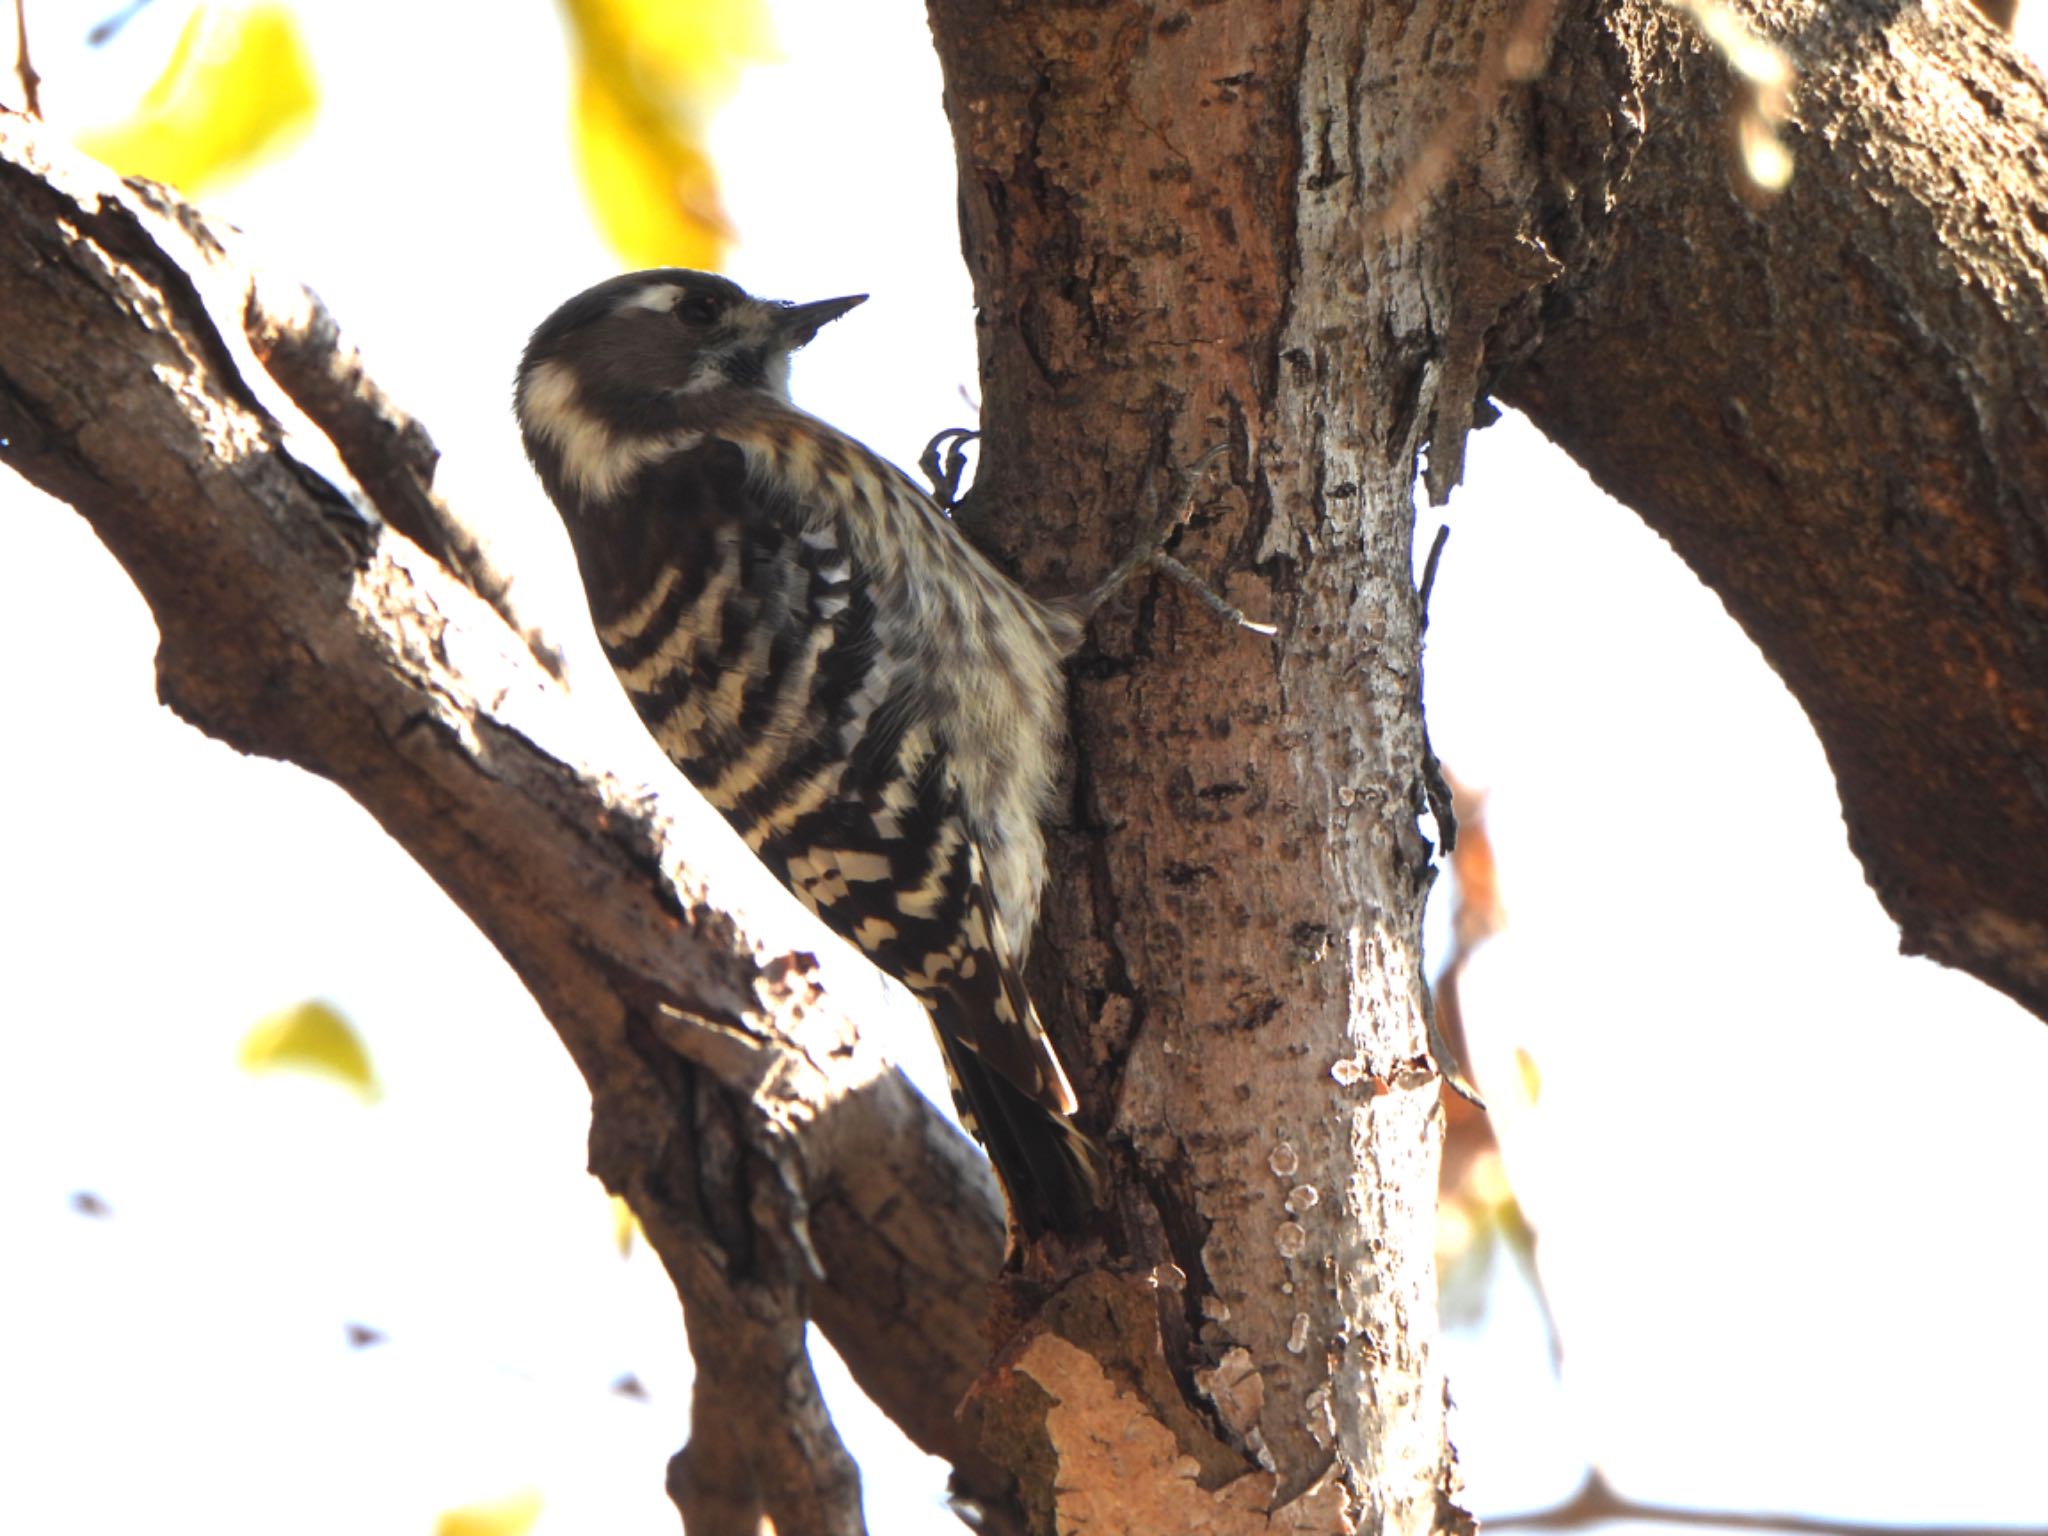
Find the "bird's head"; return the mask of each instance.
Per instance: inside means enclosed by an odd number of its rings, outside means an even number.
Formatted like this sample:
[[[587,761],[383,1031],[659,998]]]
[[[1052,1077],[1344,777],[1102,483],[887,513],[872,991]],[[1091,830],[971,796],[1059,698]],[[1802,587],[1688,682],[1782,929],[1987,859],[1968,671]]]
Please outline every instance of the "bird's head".
[[[560,428],[546,417],[564,403],[618,431],[649,427],[674,418],[677,406],[691,397],[732,390],[761,391],[786,399],[790,354],[810,341],[821,327],[864,301],[865,294],[797,304],[755,298],[722,276],[681,269],[656,269],[619,276],[589,289],[562,305],[534,332],[520,366],[517,400],[522,425],[530,435]]]

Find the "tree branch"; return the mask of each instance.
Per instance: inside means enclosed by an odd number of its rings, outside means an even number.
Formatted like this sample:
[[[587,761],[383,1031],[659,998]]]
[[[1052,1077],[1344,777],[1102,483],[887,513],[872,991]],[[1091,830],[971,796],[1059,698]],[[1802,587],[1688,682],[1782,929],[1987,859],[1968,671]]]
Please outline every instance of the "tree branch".
[[[1786,194],[1760,204],[1735,162],[1730,129],[1744,97],[1738,81],[1659,0],[1570,9],[1531,107],[1545,151],[1529,233],[1559,263],[1540,308],[1495,330],[1492,385],[1672,544],[1725,603],[1798,698],[1821,738],[1840,789],[1850,843],[1911,951],[1963,968],[2048,1017],[2048,655],[2048,260],[2038,233],[2048,219],[2048,85],[2006,40],[1960,4],[1735,5],[1797,70],[1783,137],[1796,159]]]
[[[1784,1514],[1704,1510],[1641,1503],[1617,1494],[1596,1469],[1574,1495],[1558,1505],[1543,1511],[1486,1518],[1484,1528],[1489,1531],[1574,1529],[1619,1520],[1693,1527],[1707,1527],[1796,1533],[1800,1536],[2048,1536],[2048,1527],[1872,1524]]]
[[[519,609],[512,576],[498,564],[484,539],[431,489],[438,454],[424,428],[379,388],[319,297],[298,283],[280,284],[255,273],[244,315],[245,332],[264,368],[335,447],[345,466],[385,521],[458,576],[501,615],[553,677],[564,678],[563,654]],[[162,191],[145,184],[133,190],[141,197],[162,199]],[[159,210],[175,216],[178,206],[167,203]]]
[[[783,1532],[859,1530],[858,1484],[820,1406],[801,1347],[805,1299],[863,1387],[927,1450],[955,1461],[968,1492],[999,1501],[1006,1485],[966,1448],[949,1412],[984,1364],[986,1287],[1003,1251],[997,1194],[984,1164],[858,1036],[852,1020],[909,1005],[774,888],[715,814],[675,779],[658,803],[588,761],[571,701],[492,611],[440,567],[297,460],[255,390],[260,370],[234,323],[246,315],[343,386],[325,420],[364,422],[358,364],[308,325],[278,329],[198,215],[155,188],[130,188],[54,149],[26,118],[0,116],[0,459],[83,513],[140,587],[160,627],[159,692],[184,718],[242,750],[291,760],[334,781],[365,805],[492,940],[539,1000],[592,1089],[591,1168],[630,1202],[682,1294],[708,1392],[745,1396],[764,1505]],[[422,502],[432,445],[402,427],[358,434],[343,450],[365,483]]]
[[[1066,1326],[1005,1351],[1011,1390],[980,1393],[995,1444],[1010,1445],[1039,1528],[1429,1532],[1463,1528],[1444,1423],[1431,1252],[1439,1087],[1420,1000],[1421,910],[1432,851],[1416,827],[1422,759],[1419,614],[1410,577],[1416,459],[1423,424],[1445,404],[1444,196],[1399,231],[1373,222],[1528,0],[1455,8],[1362,7],[1337,0],[1103,7],[929,0],[957,154],[964,251],[975,292],[985,411],[972,514],[1037,592],[1087,591],[1144,537],[1146,486],[1227,444],[1174,556],[1282,632],[1273,644],[1224,626],[1168,583],[1139,579],[1100,610],[1072,669],[1073,794],[1052,834],[1032,993],[1118,1164],[1118,1258],[1156,1283],[1129,1297],[1073,1286],[1039,1314]]]

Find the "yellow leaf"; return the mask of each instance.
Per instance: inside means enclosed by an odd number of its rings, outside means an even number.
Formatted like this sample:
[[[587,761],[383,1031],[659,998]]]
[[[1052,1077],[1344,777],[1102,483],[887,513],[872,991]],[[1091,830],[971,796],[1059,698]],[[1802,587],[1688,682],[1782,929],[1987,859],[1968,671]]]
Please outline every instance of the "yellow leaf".
[[[261,1020],[244,1038],[237,1055],[240,1065],[252,1074],[276,1070],[297,1070],[328,1076],[353,1088],[366,1102],[374,1101],[382,1094],[369,1055],[356,1030],[338,1010],[324,1002],[316,1000],[298,1004]]]
[[[575,131],[580,164],[601,232],[619,254],[634,265],[717,266],[731,237],[704,142],[704,127],[748,64],[775,56],[772,33],[764,0],[562,0],[576,54]]]
[[[165,69],[126,122],[80,135],[79,146],[123,175],[148,176],[192,195],[230,180],[290,146],[311,123],[319,100],[310,57],[290,10],[277,4],[231,5],[201,3],[192,12]]]
[[[443,1512],[438,1518],[435,1527],[435,1536],[524,1536],[531,1529],[539,1515],[543,1501],[539,1491],[527,1490],[498,1500],[474,1504]]]
[[[624,91],[586,60],[579,67],[576,98],[576,138],[584,181],[602,235],[620,256],[634,267],[671,266],[716,268],[732,235],[718,198],[714,172],[692,131],[686,132],[642,95]]]
[[[771,61],[779,56],[767,7],[761,0],[562,0],[579,54],[609,53],[633,66],[644,78],[668,88],[728,90],[747,63]]]
[[[622,1258],[630,1255],[636,1236],[640,1229],[636,1218],[625,1200],[614,1195],[609,1197],[612,1211],[614,1241]]]

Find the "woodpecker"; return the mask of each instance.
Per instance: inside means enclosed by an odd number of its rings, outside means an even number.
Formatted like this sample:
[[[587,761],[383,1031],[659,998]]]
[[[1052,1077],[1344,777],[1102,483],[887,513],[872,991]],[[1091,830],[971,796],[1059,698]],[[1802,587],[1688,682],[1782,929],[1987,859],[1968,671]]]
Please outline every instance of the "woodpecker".
[[[1103,1201],[1102,1151],[1075,1123],[1076,1097],[1028,998],[1021,973],[1046,874],[1041,824],[1052,799],[1063,722],[1063,661],[1081,637],[1080,611],[1033,599],[975,551],[927,492],[865,446],[790,402],[789,356],[866,295],[795,304],[756,299],[718,275],[668,268],[618,276],[569,300],[535,330],[517,372],[516,409],[527,453],[570,534],[598,636],[619,680],[655,740],[785,886],[828,925],[910,989],[929,1011],[961,1117],[986,1145],[1017,1222],[1028,1235],[1078,1228]]]

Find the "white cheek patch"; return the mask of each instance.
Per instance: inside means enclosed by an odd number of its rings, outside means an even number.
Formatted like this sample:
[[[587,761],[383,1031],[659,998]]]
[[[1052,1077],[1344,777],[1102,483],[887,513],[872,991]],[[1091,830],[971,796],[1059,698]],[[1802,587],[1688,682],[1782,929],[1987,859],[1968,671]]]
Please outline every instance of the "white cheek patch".
[[[556,360],[536,365],[522,381],[518,397],[518,416],[525,431],[554,449],[560,459],[562,476],[567,486],[586,498],[602,500],[615,496],[638,470],[657,459],[692,448],[703,439],[699,432],[673,432],[648,436],[617,435],[581,406],[572,370]]]
[[[566,424],[584,415],[577,400],[573,377],[569,369],[557,362],[547,361],[532,367],[521,379],[517,399],[517,412],[522,426],[530,433],[554,441],[562,435]]]

